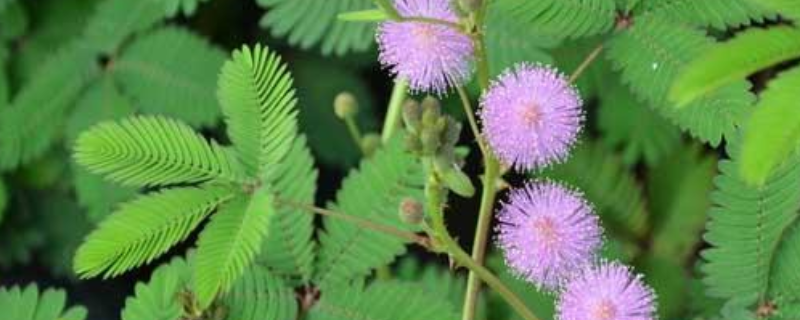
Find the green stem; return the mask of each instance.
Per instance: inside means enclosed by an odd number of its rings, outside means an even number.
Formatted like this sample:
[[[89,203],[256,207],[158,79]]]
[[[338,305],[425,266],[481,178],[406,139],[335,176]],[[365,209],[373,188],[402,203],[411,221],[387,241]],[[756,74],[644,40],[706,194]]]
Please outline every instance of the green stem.
[[[355,142],[357,147],[361,150],[362,154],[366,154],[366,151],[363,146],[363,138],[354,117],[348,116],[343,120],[345,123],[349,133],[351,137]]]
[[[469,96],[464,88],[459,86],[457,90],[462,101],[463,108],[466,115],[472,132],[476,140],[483,155],[488,154],[489,150],[485,146],[483,139],[481,135],[474,115],[474,111],[469,100]]]
[[[539,318],[529,309],[522,300],[507,287],[489,270],[480,263],[471,258],[467,253],[463,251],[460,247],[451,237],[448,236],[441,239],[449,252],[458,264],[466,267],[470,270],[471,274],[475,274],[490,287],[503,297],[506,302],[525,320],[539,320]]]
[[[592,50],[589,54],[569,77],[569,82],[574,83],[588,68],[591,64],[599,55],[602,51],[605,46],[601,43]]]
[[[408,87],[408,81],[399,77],[395,83],[390,99],[389,104],[383,126],[381,139],[384,144],[388,142],[394,134],[401,126],[402,108],[403,103],[406,99]]]
[[[374,3],[385,12],[390,19],[397,20],[401,18],[401,17],[395,8],[392,4],[390,0],[373,0]]]

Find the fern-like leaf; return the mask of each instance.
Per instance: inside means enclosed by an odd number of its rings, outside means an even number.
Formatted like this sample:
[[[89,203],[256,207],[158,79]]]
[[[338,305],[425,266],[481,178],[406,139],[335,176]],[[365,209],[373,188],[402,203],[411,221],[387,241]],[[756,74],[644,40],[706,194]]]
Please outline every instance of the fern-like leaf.
[[[675,82],[670,93],[670,99],[676,102],[680,105],[684,105],[717,89],[733,82],[742,80],[749,75],[768,67],[793,58],[800,57],[800,29],[792,27],[776,27],[768,29],[754,29],[746,31],[738,35],[733,39],[724,43],[716,44],[685,66]]]
[[[791,279],[785,275],[777,275],[775,271],[794,273],[798,270],[787,270],[777,267],[776,259],[787,259],[783,263],[794,265],[791,260],[796,258],[782,258],[795,252],[800,244],[796,241],[798,237],[792,235],[798,224],[800,201],[800,160],[794,156],[760,186],[748,185],[737,170],[741,161],[738,140],[734,139],[727,148],[732,160],[720,162],[719,168],[721,173],[715,180],[716,190],[711,197],[715,206],[710,212],[710,218],[704,238],[712,247],[701,252],[705,262],[702,269],[705,274],[704,282],[708,287],[708,294],[716,297],[733,298],[754,295],[762,299],[766,299],[772,285],[786,286],[775,281]]]
[[[138,116],[115,122],[104,122],[83,133],[78,139],[75,148],[75,157],[78,163],[84,166],[94,173],[104,175],[111,180],[129,186],[159,186],[183,183],[193,183],[216,179],[231,181],[242,181],[240,170],[227,152],[213,141],[209,142],[204,138],[193,131],[191,127],[183,123],[157,116]]]
[[[230,189],[213,187],[197,188],[189,187],[170,189],[152,194],[144,195],[122,205],[119,210],[103,221],[97,230],[93,231],[77,251],[74,262],[76,273],[83,277],[93,277],[101,274],[107,277],[119,275],[133,268],[150,262],[164,253],[175,244],[183,240],[219,205],[233,197]]]
[[[135,295],[126,299],[124,308],[121,316],[122,320],[179,320],[184,314],[184,306],[180,296],[188,294],[191,276],[191,269],[188,263],[182,258],[174,258],[167,264],[158,267],[152,274],[148,283],[137,283],[135,287]]]
[[[427,320],[431,319],[444,320],[458,319],[458,315],[445,297],[430,294],[418,285],[390,281],[388,282],[377,282],[364,289],[357,285],[350,286],[346,285],[334,287],[331,291],[323,295],[310,311],[308,316],[309,320],[342,320],[365,319],[402,320]]]
[[[330,207],[336,211],[403,229],[410,228],[401,222],[397,214],[398,206],[403,197],[422,198],[422,186],[424,179],[421,164],[411,155],[406,153],[400,138],[393,140],[370,158],[363,161],[358,171],[352,172],[345,180],[336,198],[336,204]],[[323,291],[342,283],[368,275],[372,269],[389,263],[398,255],[405,251],[405,241],[377,231],[362,228],[351,223],[327,217],[324,221],[324,231],[319,235],[320,249],[315,269],[315,281]]]
[[[201,3],[209,1],[207,0],[160,0],[163,2],[166,15],[171,17],[182,13],[187,16],[190,16],[194,14]]]
[[[148,29],[153,26],[164,17],[164,8],[158,1],[107,0],[98,4],[94,14],[87,23],[83,38],[93,49],[106,54],[113,54],[117,52],[124,41],[133,35]]]
[[[634,165],[642,158],[647,165],[654,166],[679,146],[681,136],[679,130],[662,117],[634,97],[630,90],[617,81],[607,81],[599,85],[603,87],[600,91],[600,106],[597,118],[598,126],[602,134],[602,140],[609,146],[620,149],[623,161],[629,165]]]
[[[249,198],[239,197],[226,204],[215,214],[199,236],[197,252],[194,263],[194,286],[198,301],[203,308],[209,307],[219,293],[223,293],[230,289],[231,285],[238,279],[260,251],[272,219],[276,213],[274,206],[274,195],[266,188],[262,187],[255,191]]]
[[[294,290],[285,283],[282,278],[272,274],[265,268],[256,266],[248,270],[234,285],[230,292],[223,300],[227,315],[225,319],[236,320],[276,320],[297,319],[298,307]]]
[[[776,12],[768,7],[756,4],[753,0],[665,0],[661,1],[643,1],[642,10],[637,14],[637,19],[646,18],[654,16],[670,21],[680,22],[691,26],[702,27],[710,27],[720,30],[725,30],[732,27],[746,26],[754,22],[763,23],[766,19],[776,19]]]
[[[786,16],[796,21],[800,21],[800,2],[793,0],[748,0],[751,2],[759,4],[777,11],[781,14]]]
[[[677,109],[668,103],[667,94],[678,73],[692,58],[701,54],[712,47],[715,42],[700,31],[656,17],[649,19],[639,19],[631,28],[616,36],[610,42],[607,53],[616,68],[621,70],[623,82],[630,86],[634,94],[654,108],[661,114],[697,138],[714,146],[718,145],[724,137],[735,132],[735,128],[740,125],[747,114],[755,97],[748,91],[750,84],[743,80],[738,81],[710,92],[701,99],[694,101],[685,108]]]
[[[282,162],[292,145],[292,140],[297,134],[296,101],[292,78],[285,65],[277,54],[257,44],[253,49],[245,47],[233,53],[233,59],[224,64],[220,78],[218,94],[226,121],[228,134],[248,176],[260,178],[265,181],[272,181],[276,165]]]
[[[585,143],[574,151],[572,156],[567,162],[554,166],[543,174],[544,175],[569,184],[582,190],[586,195],[587,199],[595,205],[599,213],[612,231],[625,235],[642,236],[646,230],[647,215],[642,191],[631,172],[622,163],[620,159],[610,152],[602,144],[591,144]]]
[[[492,4],[503,16],[526,24],[530,30],[540,34],[565,38],[571,38],[584,37],[603,33],[609,31],[614,25],[616,12],[614,2],[607,0],[542,0],[538,1],[516,0],[497,0]]]
[[[301,281],[307,281],[311,277],[315,243],[312,239],[314,227],[314,215],[288,205],[282,205],[277,208],[277,214],[270,226],[259,260],[273,272],[283,276],[299,276]],[[314,167],[313,158],[307,146],[305,137],[299,137],[293,144],[292,148],[286,158],[284,168],[274,184],[274,188],[281,200],[302,204],[313,204],[318,173]]]
[[[0,310],[3,310],[3,318],[17,320],[84,320],[87,316],[87,312],[85,308],[81,307],[66,308],[66,293],[62,290],[49,289],[40,293],[39,289],[34,283],[23,289],[19,287],[5,288],[0,288]]]
[[[375,23],[370,23],[341,21],[336,18],[338,14],[369,9],[375,7],[370,0],[339,0],[335,1],[319,0],[257,0],[258,5],[269,9],[261,21],[261,26],[269,29],[274,36],[285,37],[290,44],[306,49],[319,44],[323,54],[330,54],[343,55],[350,52],[358,52],[365,51],[370,48],[374,40]]]
[[[761,94],[760,100],[747,125],[742,145],[741,174],[746,181],[756,184],[763,184],[775,168],[800,146],[797,142],[800,137],[800,87],[800,67],[780,74],[779,78],[770,83],[769,88]]]
[[[538,34],[537,30],[529,30],[525,24],[517,21],[511,21],[498,10],[491,10],[487,18],[486,37],[486,46],[489,68],[493,75],[498,75],[505,70],[520,62],[536,62],[548,64],[553,64],[553,57],[546,50],[553,48],[559,43],[558,39]]]
[[[142,112],[153,114],[159,114],[183,120],[194,126],[213,125],[218,119],[220,113],[215,94],[217,73],[225,60],[225,55],[219,48],[212,46],[204,39],[184,29],[172,27],[163,27],[139,37],[127,47],[119,58],[114,61],[113,73],[123,92],[131,96]]]
[[[65,48],[56,53],[36,71],[32,80],[23,86],[8,108],[0,109],[0,169],[14,168],[44,154],[58,137],[60,125],[69,109],[85,87],[99,72],[90,51],[78,43],[71,43]]]

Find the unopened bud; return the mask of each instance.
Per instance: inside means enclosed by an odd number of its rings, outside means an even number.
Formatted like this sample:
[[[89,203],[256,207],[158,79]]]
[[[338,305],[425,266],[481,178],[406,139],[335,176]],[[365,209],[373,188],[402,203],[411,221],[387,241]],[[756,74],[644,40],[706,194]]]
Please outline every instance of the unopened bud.
[[[372,155],[381,145],[381,138],[379,134],[371,133],[364,136],[361,141],[362,147],[363,152],[368,156]]]
[[[446,145],[452,146],[456,145],[460,137],[461,130],[462,128],[461,124],[450,117],[446,117],[446,128],[444,133],[443,142]]]
[[[410,99],[404,103],[403,108],[403,119],[406,126],[409,131],[413,133],[420,130],[420,126],[422,114],[422,109],[418,102],[414,100]]]
[[[467,198],[472,197],[475,193],[475,189],[471,181],[467,175],[457,167],[450,160],[443,157],[437,157],[434,162],[437,170],[447,188],[459,195]]]
[[[422,124],[427,127],[435,125],[441,115],[441,106],[438,100],[430,96],[423,99],[421,106],[422,106]]]
[[[422,204],[414,198],[406,197],[401,200],[399,207],[399,215],[401,220],[405,223],[415,225],[421,223],[424,217],[424,209]]]
[[[339,118],[344,119],[353,117],[357,114],[358,110],[358,104],[356,99],[354,95],[348,92],[342,92],[335,97],[334,104],[334,109],[335,113]]]
[[[440,134],[435,130],[427,129],[421,132],[420,137],[422,148],[422,153],[425,155],[432,155],[436,153],[439,148],[441,144]]]

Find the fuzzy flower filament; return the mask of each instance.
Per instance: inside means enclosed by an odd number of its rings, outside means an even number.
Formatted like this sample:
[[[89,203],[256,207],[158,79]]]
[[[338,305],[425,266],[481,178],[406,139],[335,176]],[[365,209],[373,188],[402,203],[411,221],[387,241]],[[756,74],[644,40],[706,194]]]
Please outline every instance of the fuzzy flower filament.
[[[655,295],[652,289],[644,283],[641,276],[633,274],[629,268],[616,262],[604,263],[584,270],[567,284],[557,304],[558,320],[652,320],[656,319]]]
[[[416,91],[443,93],[452,87],[461,85],[468,81],[472,72],[473,44],[471,38],[450,26],[425,22],[409,21],[389,21],[381,24],[378,29],[377,40],[379,47],[379,60],[384,67],[388,67],[394,75],[408,80],[411,88]],[[459,19],[448,0],[395,0],[394,4],[401,17],[424,17],[457,23]]]
[[[544,66],[522,63],[507,71],[496,80],[482,98],[480,116],[483,126],[484,134],[489,144],[500,160],[518,170],[534,170],[564,159],[577,139],[584,117],[581,107],[582,101],[578,93],[569,82],[567,78],[555,70]]]
[[[530,182],[522,188],[512,191],[508,202],[503,204],[499,212],[498,243],[503,250],[506,262],[516,274],[541,288],[554,290],[560,287],[568,277],[593,261],[602,242],[602,231],[599,220],[588,203],[579,193],[554,182]]]

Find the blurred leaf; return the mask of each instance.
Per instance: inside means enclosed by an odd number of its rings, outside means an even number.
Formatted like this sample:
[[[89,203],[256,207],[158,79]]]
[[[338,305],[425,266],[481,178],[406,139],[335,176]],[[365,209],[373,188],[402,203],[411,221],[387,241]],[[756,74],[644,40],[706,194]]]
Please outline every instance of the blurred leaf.
[[[164,27],[143,35],[130,44],[118,59],[112,62],[113,77],[119,82],[122,92],[130,96],[137,107],[144,113],[163,115],[180,119],[195,127],[215,125],[220,116],[220,108],[216,98],[217,78],[226,56],[222,51],[199,36],[184,29],[172,27]]]
[[[391,281],[377,281],[365,288],[358,285],[345,284],[331,288],[331,292],[322,296],[311,309],[308,314],[308,320],[340,320],[363,319],[410,320],[458,320],[458,314],[453,306],[444,297],[432,295],[424,290],[420,285]]]
[[[170,17],[178,15],[178,13],[182,13],[186,16],[193,16],[200,4],[209,0],[159,0],[163,2],[165,9],[165,14]]]
[[[664,257],[649,255],[639,264],[641,271],[645,274],[644,281],[654,289],[657,297],[658,309],[658,314],[660,319],[678,319],[687,304],[687,295],[689,288],[689,284],[687,280],[687,276],[682,265],[675,260]]]
[[[604,142],[613,148],[619,148],[624,162],[629,166],[636,165],[641,159],[649,166],[655,165],[679,146],[681,136],[679,130],[644,104],[635,99],[631,92],[618,81],[609,79],[600,85],[600,106],[597,117],[598,126],[603,135],[601,137]]]
[[[164,14],[163,6],[156,1],[148,0],[131,1],[127,0],[107,0],[99,3],[92,16],[88,21],[84,33],[83,38],[91,48],[108,55],[115,54],[128,37],[150,28],[163,18]]]
[[[375,121],[374,102],[370,93],[370,89],[360,76],[351,70],[325,60],[307,57],[303,59],[294,61],[291,66],[296,82],[301,130],[307,134],[310,146],[321,162],[341,168],[350,168],[361,158],[360,150],[348,133],[345,123],[334,114],[333,103],[334,99],[338,93],[345,91],[353,93],[359,104],[357,120],[363,134],[377,127]],[[319,81],[325,77],[332,77],[336,81]]]
[[[84,307],[78,306],[67,308],[66,304],[67,300],[66,294],[63,290],[49,289],[40,292],[39,287],[35,284],[31,284],[24,288],[16,286],[9,288],[0,288],[0,310],[3,310],[3,317],[6,319],[21,320],[84,320],[87,316],[87,311]]]
[[[711,207],[710,195],[713,188],[713,179],[716,173],[716,157],[705,155],[697,145],[681,147],[652,170],[648,176],[648,193],[652,215],[653,235],[650,251],[655,256],[672,259],[678,264],[682,264],[692,255],[701,241],[701,236],[706,220],[706,213]]]
[[[760,186],[771,176],[776,168],[784,162],[794,152],[798,149],[800,136],[800,89],[800,66],[780,74],[777,79],[770,83],[768,88],[761,93],[760,100],[746,125],[743,139],[741,164],[739,169],[743,178],[749,183]]]
[[[518,63],[525,62],[532,63],[553,64],[554,60],[547,50],[551,49],[559,43],[557,39],[535,33],[536,30],[528,30],[522,25],[510,19],[496,10],[491,10],[487,19],[486,36],[487,55],[489,59],[489,65],[490,73],[493,77],[501,74],[507,69]]]
[[[52,271],[54,275],[70,277],[74,276],[71,261],[78,247],[93,226],[74,200],[65,195],[57,194],[48,196],[39,196],[36,205],[37,214],[40,227],[44,233],[45,245],[39,250],[39,260]]]
[[[9,197],[7,188],[4,181],[0,177],[0,225],[2,225],[4,214],[5,214],[5,210],[8,204]]]
[[[127,298],[121,316],[122,320],[179,320],[184,314],[184,302],[180,297],[188,295],[191,276],[191,269],[188,263],[182,258],[173,258],[169,263],[159,266],[152,274],[148,282],[138,282],[135,287],[135,295]]]
[[[397,279],[415,283],[422,287],[425,292],[437,297],[446,297],[452,306],[462,306],[464,301],[467,282],[466,273],[459,273],[436,264],[426,263],[412,256],[408,256],[400,260],[396,274]],[[489,319],[486,314],[487,310],[487,294],[480,294],[478,300],[476,314],[476,319]]]
[[[0,44],[4,40],[13,40],[23,35],[27,30],[29,26],[29,20],[25,9],[20,2],[16,1],[12,2],[4,8],[0,8],[0,21],[2,21],[2,27],[0,27]]]

